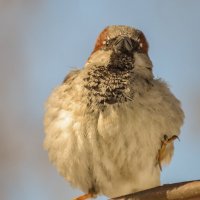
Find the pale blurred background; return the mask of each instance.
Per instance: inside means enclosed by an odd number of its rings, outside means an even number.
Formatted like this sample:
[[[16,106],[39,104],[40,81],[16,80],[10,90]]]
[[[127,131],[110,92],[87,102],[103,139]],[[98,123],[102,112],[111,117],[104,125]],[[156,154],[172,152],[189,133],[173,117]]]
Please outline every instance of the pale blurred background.
[[[154,70],[155,76],[164,78],[170,85],[172,90],[181,101],[186,114],[186,118],[181,137],[181,142],[176,142],[176,151],[171,165],[163,169],[162,183],[168,183],[194,179],[200,179],[200,62],[200,1],[194,0],[103,0],[99,1],[91,0],[48,0],[0,0],[0,131],[0,200],[68,200],[82,193],[68,185],[49,162],[42,145],[44,137],[43,128],[43,121],[44,103],[52,89],[61,82],[68,71],[75,66],[83,66],[93,47],[96,37],[105,26],[113,24],[122,24],[137,27],[145,33],[150,45],[150,56],[154,64]],[[97,199],[106,199],[104,196]]]

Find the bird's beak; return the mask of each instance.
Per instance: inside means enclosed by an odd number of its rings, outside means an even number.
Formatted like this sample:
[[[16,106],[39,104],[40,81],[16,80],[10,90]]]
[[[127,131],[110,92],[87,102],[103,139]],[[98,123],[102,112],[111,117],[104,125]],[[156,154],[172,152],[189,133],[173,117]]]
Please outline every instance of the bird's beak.
[[[114,45],[115,46],[115,50],[117,50],[119,52],[131,52],[133,49],[133,44],[130,38],[128,37],[119,37],[116,41]]]

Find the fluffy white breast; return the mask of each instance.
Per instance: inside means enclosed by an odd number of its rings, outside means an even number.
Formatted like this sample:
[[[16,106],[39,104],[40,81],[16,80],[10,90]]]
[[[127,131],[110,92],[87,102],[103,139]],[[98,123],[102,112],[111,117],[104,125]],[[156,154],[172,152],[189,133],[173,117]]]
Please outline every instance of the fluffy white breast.
[[[75,186],[86,192],[94,185],[98,193],[111,197],[118,196],[156,186],[160,184],[160,170],[156,163],[156,156],[160,147],[160,142],[164,134],[171,136],[175,134],[179,134],[180,128],[183,122],[183,113],[180,107],[180,103],[171,93],[165,84],[155,79],[153,88],[142,95],[136,94],[133,100],[123,104],[108,105],[104,111],[91,113],[87,113],[86,97],[78,95],[82,93],[73,93],[67,94],[65,85],[58,87],[52,94],[47,103],[47,108],[45,118],[45,130],[46,134],[45,143],[45,147],[49,153],[49,157],[63,176]]]

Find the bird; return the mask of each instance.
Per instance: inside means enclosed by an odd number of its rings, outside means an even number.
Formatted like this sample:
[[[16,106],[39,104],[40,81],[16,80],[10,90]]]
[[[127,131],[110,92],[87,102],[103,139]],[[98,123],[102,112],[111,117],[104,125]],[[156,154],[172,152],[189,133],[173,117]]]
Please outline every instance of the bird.
[[[109,25],[99,35],[92,51],[82,69],[74,69],[69,72],[62,83],[53,89],[45,104],[44,125],[45,138],[44,139],[44,148],[47,150],[49,159],[57,169],[60,174],[74,187],[79,189],[85,194],[74,199],[79,200],[84,200],[90,198],[94,198],[99,195],[104,195],[111,198],[128,194],[158,186],[160,185],[160,177],[162,170],[162,165],[170,164],[174,151],[174,142],[179,136],[184,120],[184,112],[182,108],[181,103],[174,95],[169,88],[168,84],[161,78],[155,78],[153,74],[153,65],[148,53],[149,49],[149,45],[143,32],[136,28],[124,25]]]

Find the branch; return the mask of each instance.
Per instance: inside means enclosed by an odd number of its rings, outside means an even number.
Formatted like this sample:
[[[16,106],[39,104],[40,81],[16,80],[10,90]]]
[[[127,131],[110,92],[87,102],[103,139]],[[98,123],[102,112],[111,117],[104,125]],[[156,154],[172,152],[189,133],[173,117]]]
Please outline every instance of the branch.
[[[178,183],[168,184],[161,186],[142,191],[127,195],[119,197],[114,198],[111,200],[200,200],[200,180],[197,180],[193,181],[182,182]]]

